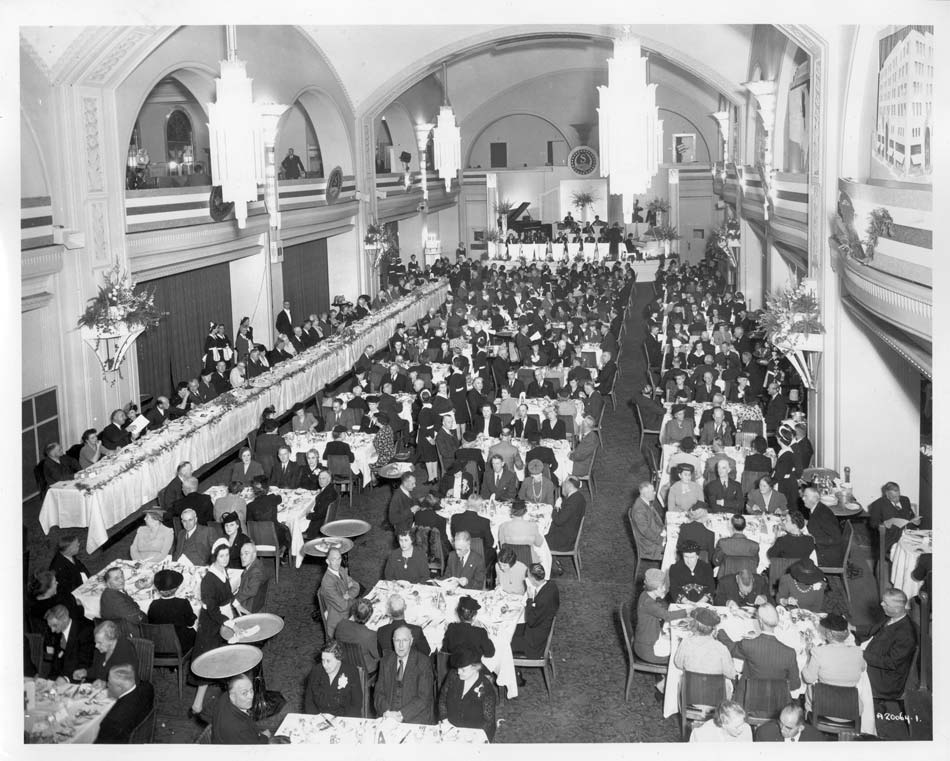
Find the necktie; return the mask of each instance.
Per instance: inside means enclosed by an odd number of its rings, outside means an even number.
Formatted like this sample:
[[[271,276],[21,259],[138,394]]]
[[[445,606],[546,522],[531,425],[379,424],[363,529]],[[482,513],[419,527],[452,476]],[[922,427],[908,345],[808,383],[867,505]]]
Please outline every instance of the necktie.
[[[728,483],[727,479],[722,479],[722,484],[725,489],[728,485]]]
[[[399,659],[397,669],[397,680],[402,682],[404,671],[404,663],[402,659]]]
[[[498,473],[496,473],[495,478],[495,485],[497,486],[499,482],[500,478],[500,474]]]

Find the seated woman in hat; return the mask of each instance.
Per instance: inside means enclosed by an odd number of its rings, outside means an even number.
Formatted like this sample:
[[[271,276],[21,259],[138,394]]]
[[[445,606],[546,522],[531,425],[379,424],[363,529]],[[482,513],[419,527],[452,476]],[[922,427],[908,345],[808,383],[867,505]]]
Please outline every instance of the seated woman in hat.
[[[153,582],[160,597],[152,601],[147,612],[149,624],[173,624],[183,654],[194,646],[196,632],[194,626],[197,617],[188,599],[176,597],[176,593],[183,581],[181,572],[165,568],[156,573]]]
[[[345,716],[357,718],[361,715],[363,698],[357,666],[343,661],[343,649],[336,640],[332,639],[323,644],[318,659],[307,678],[304,695],[304,714],[328,714],[332,716]]]
[[[544,474],[544,463],[536,459],[532,459],[527,464],[527,475],[522,484],[518,493],[518,499],[525,502],[547,504],[554,505],[557,494],[552,481]],[[521,542],[508,540],[512,543],[523,543]],[[538,546],[542,542],[536,542]]]
[[[668,444],[677,443],[683,439],[694,435],[694,422],[693,417],[687,417],[688,405],[680,403],[673,406],[671,412],[671,419],[664,426],[659,437],[661,444]]]
[[[637,604],[636,627],[633,639],[634,652],[637,657],[651,663],[668,663],[669,655],[657,656],[654,651],[654,646],[660,637],[664,622],[686,617],[689,611],[683,610],[671,611],[665,600],[668,590],[666,574],[661,569],[651,568],[646,570],[644,578],[644,587]]]
[[[673,664],[682,670],[704,675],[723,678],[725,682],[725,696],[731,699],[733,688],[732,680],[736,678],[736,669],[732,656],[727,647],[717,640],[714,635],[720,622],[719,614],[712,609],[699,607],[692,610],[689,615],[691,634],[682,640],[672,658]],[[701,694],[691,696],[693,702],[703,704],[716,704],[722,696],[714,680],[704,680],[704,684],[699,689]]]
[[[439,693],[439,720],[455,727],[479,729],[483,729],[489,741],[493,741],[496,728],[496,719],[495,715],[496,697],[495,688],[490,679],[483,673],[480,657],[477,652],[466,646],[451,654],[449,663],[451,669]]]
[[[825,576],[810,558],[805,557],[790,566],[784,575],[780,578],[778,583],[777,600],[782,606],[803,608],[819,614],[822,610],[826,581]]]
[[[156,509],[150,509],[145,511],[144,525],[137,530],[130,549],[130,555],[132,560],[160,561],[170,554],[174,538],[174,530],[162,524],[163,511]]]
[[[451,654],[459,651],[463,648],[469,648],[480,658],[484,656],[491,657],[495,655],[495,647],[483,625],[475,620],[480,605],[472,596],[464,595],[459,601],[457,608],[458,622],[451,623],[447,626],[442,643],[442,651]]]
[[[701,548],[696,542],[686,541],[680,547],[681,558],[669,568],[669,574],[670,598],[676,602],[706,602],[711,603],[715,589],[715,582],[712,567],[709,563],[700,559],[699,555]]]

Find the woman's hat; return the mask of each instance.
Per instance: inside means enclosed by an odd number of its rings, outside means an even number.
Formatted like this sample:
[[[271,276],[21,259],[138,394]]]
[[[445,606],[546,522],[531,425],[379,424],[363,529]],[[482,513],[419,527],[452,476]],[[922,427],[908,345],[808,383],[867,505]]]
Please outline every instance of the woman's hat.
[[[333,427],[332,432],[335,433],[345,433],[347,432],[347,428],[345,426],[341,425],[337,425]]]
[[[681,544],[678,548],[681,554],[693,553],[697,554],[701,552],[701,548],[699,544],[693,541],[687,540]]]
[[[795,580],[801,583],[810,585],[819,583],[826,579],[818,567],[808,558],[803,558],[789,567],[788,572]]]
[[[220,522],[222,527],[230,522],[238,523],[239,527],[241,523],[239,514],[236,512],[225,512],[221,517]]]
[[[464,646],[452,652],[449,661],[450,668],[460,668],[482,663],[477,652],[470,647]]]
[[[699,623],[708,627],[714,627],[719,625],[721,619],[717,612],[705,607],[700,607],[692,609],[689,616]]]
[[[150,516],[156,520],[162,521],[165,514],[165,511],[162,509],[157,507],[153,507],[146,510],[143,515]]]
[[[677,465],[676,469],[678,473],[685,471],[691,474],[695,472],[694,466],[690,463],[685,463],[685,462]]]
[[[176,590],[183,582],[183,576],[180,572],[170,569],[164,569],[159,571],[155,574],[153,582],[156,589],[160,592],[170,592]]]
[[[540,475],[543,471],[543,463],[539,460],[533,459],[528,462],[528,470],[529,474],[534,475]]]
[[[825,629],[829,631],[843,632],[848,630],[848,621],[844,616],[835,613],[831,613],[821,620],[820,625]]]
[[[457,609],[470,613],[474,613],[481,609],[480,604],[472,597],[467,595],[460,598]]]
[[[680,412],[686,412],[688,409],[688,405],[679,403],[673,405],[671,412],[672,415],[675,415]]]

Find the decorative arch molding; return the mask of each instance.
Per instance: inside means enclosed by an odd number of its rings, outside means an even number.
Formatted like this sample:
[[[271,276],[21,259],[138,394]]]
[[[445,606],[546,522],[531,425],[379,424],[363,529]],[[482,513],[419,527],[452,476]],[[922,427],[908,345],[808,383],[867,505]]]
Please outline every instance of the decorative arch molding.
[[[355,161],[353,147],[349,132],[340,109],[334,98],[319,87],[307,87],[295,94],[288,106],[298,102],[309,118],[317,136],[323,161],[327,174],[335,166],[340,165],[344,175],[352,175],[355,170]],[[283,127],[289,115],[290,109],[281,118],[278,125],[278,131]]]
[[[572,148],[572,142],[567,136],[564,130],[556,123],[547,117],[538,113],[522,110],[504,114],[494,118],[480,128],[471,141],[467,150],[462,164],[463,168],[469,166],[472,152],[480,137],[493,125],[502,120],[510,117],[521,116],[533,117],[545,122],[558,132],[564,140],[568,147],[569,152]]]
[[[691,125],[696,131],[696,135],[702,142],[710,159],[709,163],[715,163],[718,154],[713,152],[710,148],[708,143],[703,135],[701,128],[691,119],[687,116],[680,112],[672,109],[658,106],[657,109],[660,112],[666,112],[677,116]]]
[[[50,73],[51,85],[80,85],[92,87],[116,88],[150,55],[181,26],[129,26],[94,28],[88,35],[83,34],[70,47],[68,52],[54,67]]]
[[[567,34],[571,33],[608,40],[612,40],[616,35],[615,30],[604,26],[580,30],[576,26],[564,25],[515,25],[501,27],[440,48],[404,68],[372,92],[359,107],[358,115],[376,118],[387,105],[404,91],[438,70],[443,60],[455,59],[506,39],[519,39],[528,36],[539,36],[546,33]],[[635,30],[644,51],[657,53],[720,92],[733,104],[741,106],[744,101],[744,91],[740,90],[739,84],[726,78],[711,68],[674,47]]]
[[[409,144],[407,149],[412,156],[409,167],[414,171],[419,170],[419,158],[414,126],[411,115],[407,107],[400,100],[395,100],[377,117],[387,114],[387,123],[392,139]],[[393,172],[399,172],[399,167],[395,166],[391,168]]]

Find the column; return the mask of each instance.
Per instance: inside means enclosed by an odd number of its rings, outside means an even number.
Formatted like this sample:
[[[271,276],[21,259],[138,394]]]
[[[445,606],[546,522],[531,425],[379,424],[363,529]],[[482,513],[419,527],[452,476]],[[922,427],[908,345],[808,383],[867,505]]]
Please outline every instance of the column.
[[[363,115],[357,119],[355,132],[360,144],[355,152],[357,195],[360,202],[355,241],[358,262],[357,276],[361,284],[361,291],[374,297],[379,289],[379,274],[372,266],[363,246],[367,228],[377,217],[376,179],[375,162],[375,130],[373,115]],[[397,167],[399,162],[394,162],[393,167]],[[334,294],[331,287],[331,299]]]

